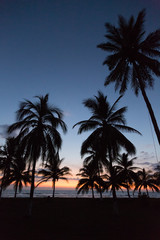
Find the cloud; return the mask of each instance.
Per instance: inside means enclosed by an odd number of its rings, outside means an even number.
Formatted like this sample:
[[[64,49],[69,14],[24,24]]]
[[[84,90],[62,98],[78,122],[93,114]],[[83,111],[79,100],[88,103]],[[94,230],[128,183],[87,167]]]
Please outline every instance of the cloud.
[[[138,162],[134,165],[141,168],[145,168],[147,170],[155,171],[155,169],[160,163],[154,163],[146,161],[147,162]]]
[[[154,170],[158,164],[157,161],[157,159],[154,153],[154,152],[141,151],[139,155],[138,157],[137,155],[137,161],[135,161],[135,165],[137,165],[137,167],[145,168],[146,170],[150,170],[154,171]]]
[[[137,157],[143,160],[148,160],[155,159],[155,156],[153,152],[150,153],[145,151],[141,151],[139,156]]]

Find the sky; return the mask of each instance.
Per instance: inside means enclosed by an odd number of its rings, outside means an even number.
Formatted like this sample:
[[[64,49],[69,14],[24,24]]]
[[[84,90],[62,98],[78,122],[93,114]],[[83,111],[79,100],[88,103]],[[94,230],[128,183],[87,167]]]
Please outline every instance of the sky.
[[[102,91],[112,105],[119,96],[119,93],[114,91],[114,85],[104,86],[105,79],[109,72],[106,66],[101,65],[108,54],[96,46],[104,41],[105,29],[104,23],[109,22],[117,26],[118,16],[121,15],[128,19],[132,15],[136,16],[142,9],[146,8],[145,29],[147,34],[160,28],[160,4],[158,0],[136,0],[132,1],[126,0],[59,0],[0,0],[0,31],[1,35],[0,40],[0,107],[1,111],[0,124],[0,144],[4,144],[6,126],[12,124],[16,119],[15,113],[18,109],[19,103],[25,99],[34,100],[34,96],[49,94],[49,103],[63,110],[64,114],[64,120],[68,127],[68,131],[65,137],[62,133],[63,145],[59,156],[64,159],[64,164],[72,169],[73,174],[72,179],[76,178],[76,174],[82,166],[83,160],[80,156],[80,148],[82,143],[91,132],[77,135],[78,127],[72,128],[74,124],[82,120],[88,119],[91,115],[88,109],[83,106],[82,101],[97,94],[98,90]],[[140,166],[149,167],[154,166],[160,159],[160,155],[159,146],[151,124],[147,109],[141,94],[137,98],[129,88],[119,103],[118,107],[128,106],[128,110],[126,114],[127,125],[136,129],[142,133],[142,136],[135,134],[125,134],[136,147],[137,151],[136,155],[137,159],[135,163]],[[155,78],[154,90],[147,90],[147,94],[153,107],[158,123],[160,122],[160,106],[159,102],[160,80]],[[69,180],[68,186],[75,185],[75,181]]]

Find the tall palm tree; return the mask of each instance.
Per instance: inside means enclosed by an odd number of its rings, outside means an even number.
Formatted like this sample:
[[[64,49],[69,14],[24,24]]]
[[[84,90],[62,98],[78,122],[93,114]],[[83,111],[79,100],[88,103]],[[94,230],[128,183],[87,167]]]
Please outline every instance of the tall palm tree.
[[[2,175],[1,180],[0,193],[0,197],[1,199],[2,191],[5,187],[4,181],[5,182],[7,180],[10,174],[11,168],[15,159],[15,155],[16,143],[14,138],[7,138],[6,141],[5,145],[0,147],[0,168]]]
[[[138,179],[135,184],[135,188],[134,191],[137,190],[139,191],[139,194],[141,194],[141,190],[143,187],[146,191],[148,198],[149,196],[148,189],[151,189],[153,191],[159,192],[159,188],[158,187],[159,183],[158,182],[154,177],[148,170],[148,172],[143,168],[144,169],[137,172]]]
[[[44,169],[39,170],[38,174],[42,175],[41,179],[40,180],[37,185],[37,186],[44,182],[46,182],[51,179],[52,181],[53,192],[52,196],[54,199],[55,191],[55,184],[59,179],[66,180],[68,179],[64,176],[67,175],[71,175],[71,169],[70,171],[69,167],[65,166],[61,168],[60,166],[62,163],[64,159],[60,159],[58,153],[53,154],[55,155],[50,155],[50,156],[47,161]]]
[[[94,130],[89,136],[83,143],[81,149],[81,155],[83,155],[92,144],[94,144],[97,139],[100,141],[101,151],[101,158],[106,159],[106,153],[108,154],[111,165],[113,160],[116,157],[121,148],[124,148],[127,152],[134,155],[136,150],[134,145],[120,132],[123,131],[131,132],[141,134],[138,131],[126,125],[126,120],[124,115],[128,108],[124,107],[116,110],[117,104],[122,96],[119,97],[111,107],[107,100],[107,96],[104,96],[102,92],[98,91],[98,96],[95,96],[95,98],[89,98],[83,102],[84,106],[88,108],[92,112],[92,116],[87,120],[81,121],[75,124],[73,127],[80,125],[78,132],[78,134],[90,130]]]
[[[80,194],[78,193],[82,192],[82,194],[87,193],[91,188],[92,194],[92,198],[94,198],[94,187],[99,193],[99,186],[103,185],[102,184],[102,179],[98,174],[98,170],[93,163],[94,162],[91,162],[87,164],[84,164],[83,168],[80,169],[78,174],[76,175],[83,177],[79,180],[77,185],[76,188],[79,191],[76,193]]]
[[[159,144],[160,144],[160,131],[151,105],[145,91],[147,87],[153,87],[154,80],[151,74],[155,74],[156,76],[160,76],[160,63],[157,59],[160,55],[160,30],[151,33],[144,39],[145,30],[144,32],[144,26],[145,10],[142,10],[138,15],[136,21],[132,15],[128,22],[124,17],[120,16],[119,18],[118,27],[116,27],[109,23],[104,24],[107,32],[105,36],[107,41],[103,43],[98,45],[97,47],[110,53],[105,60],[103,64],[108,66],[109,70],[111,71],[108,77],[106,78],[105,85],[115,82],[115,90],[120,89],[120,93],[124,93],[127,89],[130,80],[131,86],[137,96],[140,90],[146,104],[156,133]]]
[[[34,189],[36,163],[40,156],[43,160],[48,152],[54,148],[60,148],[62,141],[61,137],[57,129],[60,126],[65,133],[67,131],[66,126],[62,119],[63,115],[61,110],[59,108],[50,106],[48,102],[48,93],[44,96],[35,96],[39,100],[34,103],[28,100],[21,102],[19,109],[17,112],[17,121],[9,127],[8,132],[11,133],[16,130],[19,130],[19,134],[17,138],[18,138],[21,143],[21,146],[24,151],[25,158],[27,159],[29,166],[29,170],[32,166],[32,176],[30,194],[30,199],[33,199]],[[30,206],[29,215],[31,214],[31,208]],[[30,205],[32,206],[32,202]]]
[[[122,177],[127,186],[127,190],[128,196],[130,199],[130,195],[129,191],[130,187],[133,183],[134,182],[136,181],[136,174],[135,170],[138,170],[136,169],[138,168],[133,166],[133,161],[137,158],[135,157],[129,160],[128,158],[128,154],[123,153],[117,160],[118,165],[117,168],[119,171],[119,173]]]

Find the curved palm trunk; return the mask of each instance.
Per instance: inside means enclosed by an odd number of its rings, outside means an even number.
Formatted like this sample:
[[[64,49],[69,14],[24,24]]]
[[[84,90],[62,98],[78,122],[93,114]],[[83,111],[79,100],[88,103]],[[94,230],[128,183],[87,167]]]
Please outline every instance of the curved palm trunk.
[[[141,81],[139,81],[140,87],[143,97],[148,109],[152,122],[152,123],[154,127],[155,132],[159,143],[160,145],[160,132],[155,116],[152,108],[151,103],[150,103],[145,91],[141,83]]]
[[[52,196],[54,199],[55,193],[55,181],[54,178],[52,183],[53,191]]]

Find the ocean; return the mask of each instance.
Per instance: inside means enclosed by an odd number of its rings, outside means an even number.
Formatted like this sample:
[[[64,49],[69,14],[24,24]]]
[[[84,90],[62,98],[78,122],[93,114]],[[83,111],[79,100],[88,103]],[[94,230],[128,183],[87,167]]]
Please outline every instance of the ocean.
[[[58,198],[92,198],[92,195],[90,190],[88,193],[89,194],[80,194],[78,195],[76,190],[74,189],[56,189],[55,193],[55,197]],[[36,190],[35,188],[34,197],[37,198],[43,198],[52,197],[52,188],[37,188]],[[2,192],[2,197],[7,198],[13,198],[14,196],[14,190],[9,188]],[[29,188],[23,188],[22,192],[21,193],[17,193],[17,198],[29,198],[29,192],[30,192]],[[128,198],[127,192],[124,189],[123,193],[122,191],[117,191],[117,197],[122,198]],[[160,198],[160,193],[152,192],[150,190],[149,195],[152,198]],[[103,193],[103,198],[112,198],[112,196],[111,192],[107,192]],[[131,190],[130,193],[130,194],[132,198],[136,198],[138,197],[138,193],[136,191],[133,197],[133,194]],[[99,198],[100,197],[98,193],[95,192],[95,198]]]

